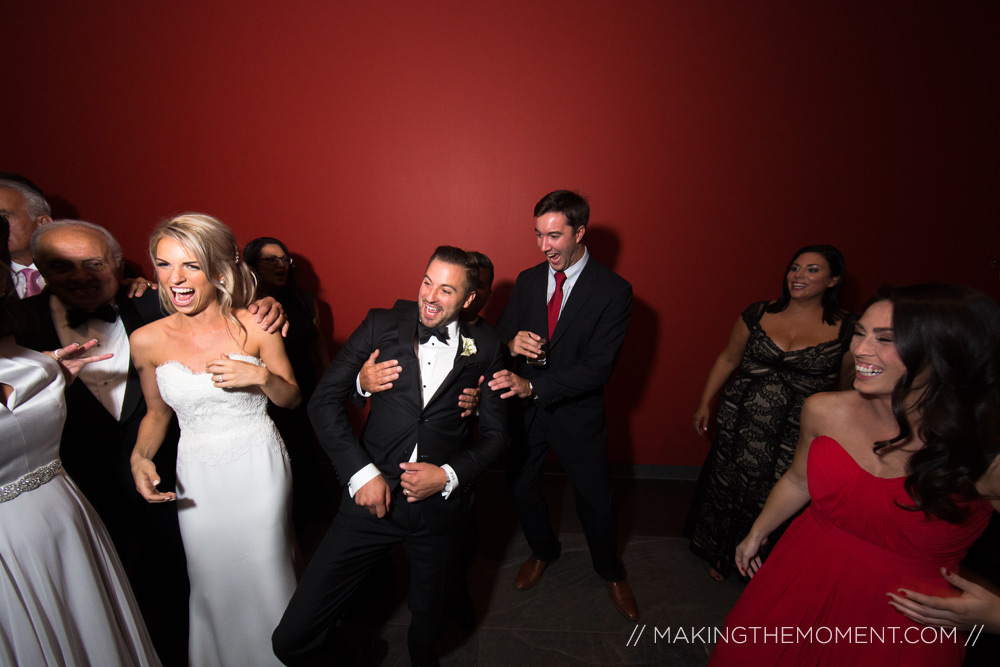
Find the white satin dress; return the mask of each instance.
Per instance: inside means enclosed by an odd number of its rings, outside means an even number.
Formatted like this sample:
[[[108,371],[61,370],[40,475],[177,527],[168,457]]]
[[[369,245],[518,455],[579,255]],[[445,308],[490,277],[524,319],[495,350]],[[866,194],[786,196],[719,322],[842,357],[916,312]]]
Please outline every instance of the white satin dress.
[[[58,452],[66,411],[63,374],[57,363],[47,356],[15,345],[9,338],[0,340],[0,382],[14,388],[5,405],[0,404],[0,665],[64,665],[155,666],[160,665],[120,562],[103,523],[59,463]]]

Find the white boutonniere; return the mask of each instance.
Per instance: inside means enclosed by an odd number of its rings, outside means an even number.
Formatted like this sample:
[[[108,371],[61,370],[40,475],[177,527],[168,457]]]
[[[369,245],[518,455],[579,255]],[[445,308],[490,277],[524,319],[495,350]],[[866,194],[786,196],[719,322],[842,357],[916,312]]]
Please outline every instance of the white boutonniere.
[[[461,337],[461,343],[462,349],[460,355],[464,357],[473,355],[477,353],[477,348],[474,339],[463,337]]]

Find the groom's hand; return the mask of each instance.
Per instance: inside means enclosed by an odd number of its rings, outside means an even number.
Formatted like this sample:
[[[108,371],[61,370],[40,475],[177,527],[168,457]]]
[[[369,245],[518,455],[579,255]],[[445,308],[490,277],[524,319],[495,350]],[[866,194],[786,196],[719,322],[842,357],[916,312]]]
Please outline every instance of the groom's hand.
[[[383,518],[386,514],[391,503],[391,492],[389,486],[381,475],[377,475],[361,487],[355,494],[354,499],[357,505],[367,508],[369,512],[379,518]]]
[[[413,503],[442,492],[447,484],[448,476],[444,469],[433,464],[404,462],[399,465],[403,471],[401,478],[401,483],[408,502]]]

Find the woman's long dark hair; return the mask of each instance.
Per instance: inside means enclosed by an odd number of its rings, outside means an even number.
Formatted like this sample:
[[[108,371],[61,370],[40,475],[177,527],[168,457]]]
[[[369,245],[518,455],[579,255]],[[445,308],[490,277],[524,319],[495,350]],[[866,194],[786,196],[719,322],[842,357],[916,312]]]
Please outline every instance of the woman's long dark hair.
[[[811,252],[821,254],[828,263],[832,277],[840,278],[837,283],[824,291],[821,302],[823,309],[823,322],[832,325],[840,321],[847,312],[840,307],[839,299],[845,268],[845,261],[840,251],[832,245],[810,245],[801,248],[795,252],[786,267],[782,283],[781,295],[779,299],[765,307],[765,312],[774,313],[783,311],[789,304],[791,297],[788,286],[787,275],[795,261],[803,254]]]
[[[905,488],[916,504],[913,508],[952,523],[960,523],[967,512],[956,503],[955,494],[969,500],[979,496],[975,486],[1000,451],[1000,307],[989,297],[973,289],[956,285],[930,283],[906,287],[881,289],[872,302],[887,300],[892,303],[895,348],[906,369],[892,394],[892,409],[900,431],[894,439],[875,443],[876,451],[909,438],[914,431],[907,415],[907,399],[914,390],[921,393],[919,399],[910,409],[920,414],[917,436],[925,443],[909,460]]]

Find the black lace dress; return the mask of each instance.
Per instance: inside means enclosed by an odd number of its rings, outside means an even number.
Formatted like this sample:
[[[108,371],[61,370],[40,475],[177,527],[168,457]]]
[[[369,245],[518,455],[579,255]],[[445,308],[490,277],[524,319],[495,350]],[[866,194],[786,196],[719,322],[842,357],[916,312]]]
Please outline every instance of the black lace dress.
[[[848,350],[855,320],[853,314],[843,318],[837,338],[809,348],[785,352],[769,338],[759,324],[767,302],[752,303],[741,315],[750,333],[740,366],[725,386],[717,411],[717,435],[700,475],[688,523],[692,551],[706,560],[725,577],[732,571],[736,546],[746,535],[762,508],[770,491],[792,462],[798,438],[801,407],[807,396],[834,388],[840,371],[843,354]],[[769,538],[768,547],[772,547],[781,529]]]

